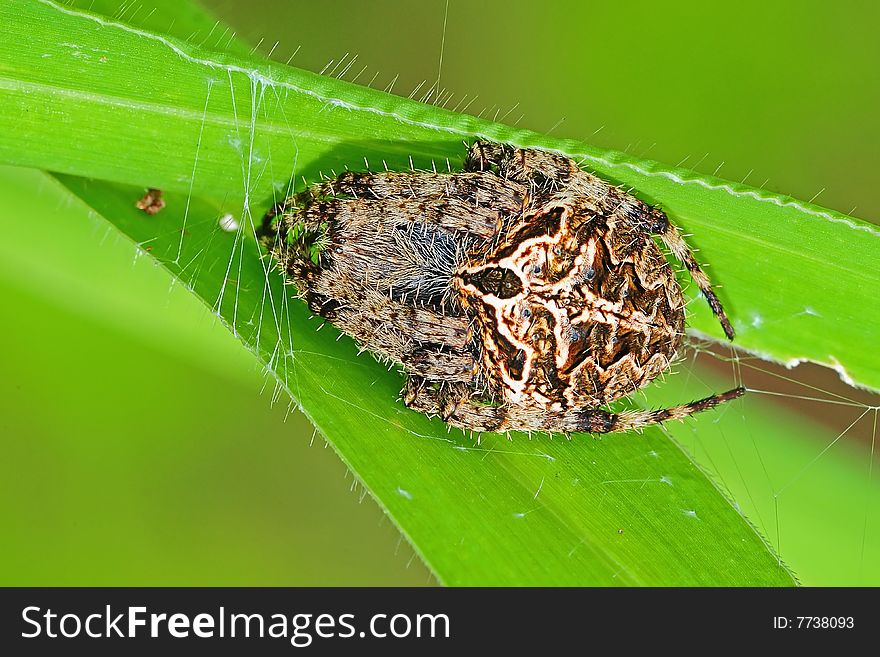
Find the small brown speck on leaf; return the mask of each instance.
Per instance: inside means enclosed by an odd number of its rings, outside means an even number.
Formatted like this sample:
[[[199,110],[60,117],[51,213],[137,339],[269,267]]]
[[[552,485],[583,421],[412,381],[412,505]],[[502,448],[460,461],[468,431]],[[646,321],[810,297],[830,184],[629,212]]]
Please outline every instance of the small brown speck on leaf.
[[[164,200],[162,191],[155,188],[149,188],[143,197],[136,202],[136,207],[151,216],[155,215],[163,209],[166,205]]]

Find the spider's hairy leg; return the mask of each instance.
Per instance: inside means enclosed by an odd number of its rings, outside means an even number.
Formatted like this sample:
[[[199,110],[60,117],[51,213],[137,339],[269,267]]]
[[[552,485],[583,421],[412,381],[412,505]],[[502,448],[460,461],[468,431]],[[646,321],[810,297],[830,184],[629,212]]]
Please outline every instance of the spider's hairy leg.
[[[734,330],[718,298],[712,288],[711,282],[678,230],[661,210],[652,207],[646,218],[640,225],[646,230],[658,235],[665,245],[671,250],[673,254],[687,269],[692,279],[697,285],[705,297],[728,339],[732,340],[735,336]]]
[[[412,372],[425,377],[440,378],[449,381],[471,381],[476,363],[467,348],[469,337],[468,322],[458,317],[443,317],[431,311],[404,304],[375,293],[359,294],[350,293],[342,300],[317,291],[329,291],[320,278],[304,296],[311,310],[353,338],[361,347],[406,367]]]
[[[582,409],[565,412],[549,412],[538,409],[506,405],[497,406],[476,404],[469,399],[460,404],[444,420],[451,425],[478,432],[533,431],[568,433],[572,432],[607,433],[637,429],[671,420],[682,419],[695,413],[710,409],[728,401],[741,397],[745,391],[744,387],[732,390],[683,405],[666,409],[613,413],[600,409]],[[407,406],[430,415],[441,415],[443,402],[438,391],[426,386],[408,401]]]
[[[686,404],[666,409],[638,411],[627,411],[616,414],[609,413],[599,410],[590,410],[582,412],[590,415],[589,420],[596,428],[586,429],[594,433],[605,433],[643,428],[670,420],[682,419],[695,413],[714,408],[724,403],[743,396],[746,388],[739,387],[734,389]]]
[[[498,234],[504,218],[521,212],[528,196],[526,187],[514,181],[471,173],[440,174],[428,172],[398,172],[364,173],[348,171],[334,179],[315,186],[313,193],[316,198],[335,199],[342,203],[347,199],[356,199],[372,203],[378,215],[405,217],[461,234],[469,234],[482,239],[492,239]]]
[[[488,171],[495,171],[503,178],[540,187],[548,187],[557,188],[563,186],[570,180],[582,172],[573,160],[564,156],[545,151],[520,148],[508,145],[477,140],[469,149],[464,164],[465,171],[483,172]]]
[[[408,407],[423,410],[423,406],[427,405],[432,409],[429,413],[439,415],[444,421],[448,421],[451,416],[469,399],[472,391],[471,387],[466,382],[450,382],[447,377],[440,381],[433,381],[423,376],[409,374],[401,394],[404,404]]]

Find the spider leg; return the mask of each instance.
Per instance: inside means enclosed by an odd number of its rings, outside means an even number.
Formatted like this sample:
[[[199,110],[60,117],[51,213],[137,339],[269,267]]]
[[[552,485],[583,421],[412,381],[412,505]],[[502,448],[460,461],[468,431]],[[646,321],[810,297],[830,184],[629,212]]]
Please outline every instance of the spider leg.
[[[537,412],[532,408],[479,404],[469,399],[458,405],[444,420],[451,425],[480,432],[530,431],[607,433],[637,429],[671,420],[684,418],[696,413],[713,408],[723,403],[742,396],[745,391],[743,387],[732,390],[683,405],[666,409],[612,413],[599,409],[583,409],[564,412]],[[404,396],[407,406],[428,414],[443,415],[441,397],[439,392],[428,387],[421,387],[416,395]]]
[[[372,216],[384,218],[403,217],[459,233],[468,233],[483,239],[492,239],[498,234],[505,218],[520,213],[527,198],[527,189],[524,185],[498,177],[467,173],[449,174],[384,172],[380,173],[361,173],[348,171],[333,180],[316,185],[310,192],[314,198],[335,201],[344,206],[353,199],[359,201],[354,207],[361,213],[366,212]]]
[[[721,404],[743,396],[746,388],[739,387],[731,390],[682,405],[666,409],[638,411],[627,411],[617,414],[611,414],[598,411],[584,411],[588,413],[603,413],[595,417],[606,424],[598,430],[589,429],[594,433],[604,433],[629,430],[641,428],[671,420],[682,419],[695,413],[714,408]]]
[[[410,374],[407,379],[401,394],[406,407],[421,409],[422,406],[430,406],[432,414],[437,414],[446,422],[462,405],[467,403],[472,391],[469,385],[463,382],[432,381],[422,376]]]
[[[470,147],[464,163],[465,171],[483,172],[488,171],[496,171],[501,178],[542,188],[559,188],[581,173],[576,163],[567,157],[546,151],[520,148],[508,145],[482,141],[477,141]]]
[[[459,317],[442,316],[432,311],[404,304],[375,293],[360,295],[349,294],[342,300],[310,291],[304,295],[311,310],[354,338],[362,347],[407,368],[412,373],[426,377],[462,382],[472,380],[476,364],[467,346],[470,338],[468,321]]]
[[[657,234],[674,255],[687,269],[692,279],[697,285],[705,297],[728,339],[732,340],[735,336],[734,330],[718,298],[712,288],[710,280],[697,261],[694,254],[677,229],[663,212],[651,207],[648,220],[642,223],[642,227],[652,233]]]

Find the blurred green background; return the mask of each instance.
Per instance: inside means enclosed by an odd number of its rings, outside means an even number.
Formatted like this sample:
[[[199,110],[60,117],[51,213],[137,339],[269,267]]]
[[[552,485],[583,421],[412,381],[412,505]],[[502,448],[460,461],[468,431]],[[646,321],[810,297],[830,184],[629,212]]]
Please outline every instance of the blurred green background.
[[[0,212],[5,230],[0,245],[0,292],[3,302],[0,420],[4,457],[0,460],[1,584],[426,584],[433,580],[375,504],[355,486],[341,463],[302,417],[270,402],[272,386],[241,347],[192,297],[145,260],[135,260],[131,246],[108,230],[87,229],[87,209],[69,202],[42,173],[0,168]],[[383,88],[397,75],[394,91],[406,95],[425,79],[422,93],[437,80],[443,42],[440,87],[454,91],[468,111],[622,150],[809,199],[870,220],[880,218],[880,202],[874,189],[880,145],[880,42],[875,38],[880,7],[852,3],[743,2],[727,6],[697,2],[404,2],[400,1],[311,3],[270,0],[212,0],[205,5],[265,53],[307,69],[320,70],[332,60],[348,78]]]

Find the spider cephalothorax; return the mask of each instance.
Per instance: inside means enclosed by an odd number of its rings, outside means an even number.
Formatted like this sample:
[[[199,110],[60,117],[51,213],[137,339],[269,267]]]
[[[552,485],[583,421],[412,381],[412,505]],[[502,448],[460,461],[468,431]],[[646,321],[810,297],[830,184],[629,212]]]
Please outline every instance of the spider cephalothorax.
[[[479,141],[470,148],[462,173],[404,172],[346,173],[292,197],[266,215],[265,242],[312,310],[358,340],[362,348],[402,366],[409,375],[402,395],[407,405],[460,427],[480,431],[533,430],[606,432],[633,428],[693,414],[743,394],[741,388],[672,409],[611,413],[598,408],[644,386],[670,366],[683,339],[685,318],[682,289],[651,235],[657,235],[692,274],[730,339],[734,332],[703,271],[665,214],[581,169],[568,157]]]

